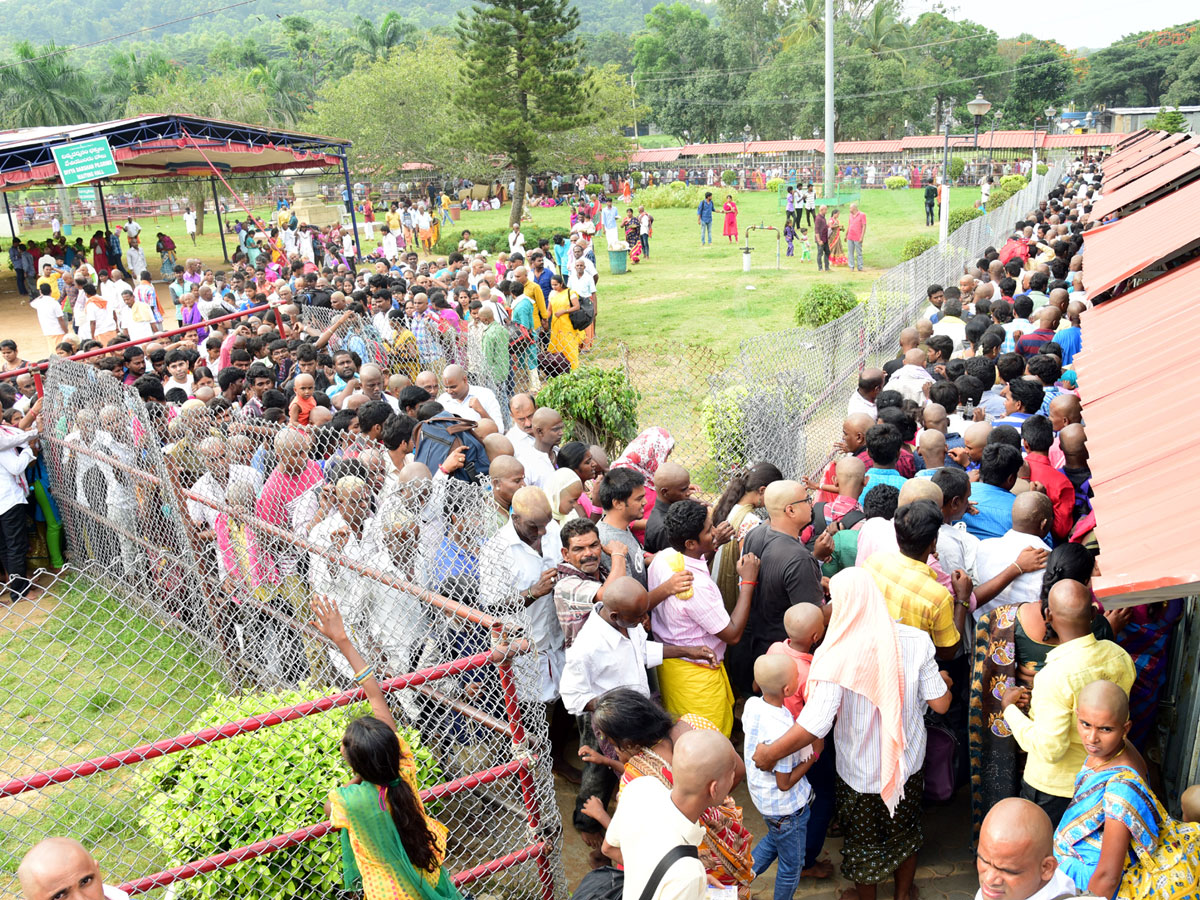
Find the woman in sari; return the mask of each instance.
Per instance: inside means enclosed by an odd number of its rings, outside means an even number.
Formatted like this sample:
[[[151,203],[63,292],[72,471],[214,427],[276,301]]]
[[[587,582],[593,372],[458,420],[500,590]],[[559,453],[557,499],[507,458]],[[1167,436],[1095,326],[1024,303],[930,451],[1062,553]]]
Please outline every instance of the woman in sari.
[[[611,468],[631,468],[643,476],[645,487],[645,501],[643,518],[632,523],[629,528],[640,543],[644,542],[644,528],[656,501],[655,474],[659,467],[667,461],[675,445],[674,439],[666,429],[658,426],[645,429],[627,445],[623,453],[613,464]]]
[[[753,511],[762,507],[766,487],[773,482],[783,480],[781,471],[772,463],[763,461],[755,464],[744,471],[735,473],[713,508],[713,522],[729,522],[733,529],[733,540],[721,546],[714,557],[712,569],[713,577],[721,591],[727,611],[731,611],[736,603],[739,589],[736,563],[741,554],[740,545],[746,534],[764,520]]]
[[[729,243],[736,243],[738,239],[738,225],[737,221],[738,209],[736,202],[731,195],[727,195],[723,205],[724,219],[723,234],[729,239]]]
[[[344,889],[362,892],[366,900],[456,900],[461,897],[444,868],[447,828],[426,814],[419,795],[416,765],[412,751],[397,732],[388,703],[372,671],[348,637],[335,603],[317,594],[311,603],[320,632],[335,644],[355,674],[354,681],[364,689],[373,715],[354,719],[346,728],[340,751],[356,776],[350,784],[330,791],[325,807],[332,827],[340,831]]]
[[[555,273],[551,278],[551,290],[547,300],[551,318],[549,332],[549,342],[546,348],[547,354],[561,354],[567,361],[572,371],[578,367],[581,335],[575,328],[570,319],[569,313],[580,310],[580,300],[578,295],[567,288],[565,276]]]
[[[1018,795],[1017,744],[1002,714],[1001,700],[1006,689],[1018,686],[1032,687],[1034,676],[1045,664],[1047,654],[1059,644],[1058,638],[1045,619],[1050,589],[1061,580],[1074,580],[1086,585],[1090,582],[1094,567],[1094,557],[1079,545],[1067,544],[1055,548],[1048,557],[1043,579],[1040,602],[1000,606],[979,618],[977,624],[968,726],[972,795],[972,819],[976,835],[985,815],[999,800]],[[1099,639],[1113,640],[1113,630],[1104,614],[1097,610],[1093,622],[1093,634]]]
[[[169,281],[173,279],[176,267],[176,247],[172,239],[160,231],[156,236],[155,250],[160,254],[161,268],[161,275],[164,280]]]
[[[585,761],[608,766],[619,775],[621,788],[640,777],[653,777],[669,788],[673,786],[671,766],[675,741],[690,730],[719,730],[703,717],[687,715],[676,721],[654,701],[629,688],[618,688],[601,695],[596,701],[591,723],[603,750],[611,751],[612,756],[602,755],[589,747],[581,747],[580,754]],[[698,853],[708,875],[724,885],[737,886],[739,898],[749,898],[749,886],[754,878],[752,851],[753,837],[743,823],[743,813],[731,796],[718,805],[707,809],[699,822],[705,831]],[[581,810],[607,828],[609,817],[600,798],[592,797]],[[744,764],[739,756],[735,786],[745,778]]]
[[[838,265],[846,265],[847,261],[842,236],[843,227],[839,220],[839,212],[835,209],[831,214],[828,222],[830,263]]]
[[[108,255],[108,245],[101,231],[97,230],[89,242],[89,246],[92,252],[92,266],[98,272],[102,271],[106,272],[110,270],[110,265]]]
[[[1081,893],[1120,900],[1151,898],[1158,900],[1184,900],[1195,897],[1200,878],[1200,824],[1177,822],[1170,817],[1149,787],[1145,761],[1127,738],[1130,728],[1128,700],[1121,688],[1109,681],[1095,681],[1081,690],[1076,707],[1077,727],[1088,755],[1076,778],[1073,799],[1055,833],[1054,854],[1065,874],[1072,878]]]

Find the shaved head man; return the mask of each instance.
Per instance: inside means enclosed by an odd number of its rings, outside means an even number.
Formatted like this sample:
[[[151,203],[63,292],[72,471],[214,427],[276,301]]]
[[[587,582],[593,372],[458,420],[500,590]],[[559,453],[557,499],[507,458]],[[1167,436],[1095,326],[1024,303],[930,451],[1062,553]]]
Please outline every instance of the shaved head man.
[[[481,423],[489,419],[496,427],[497,432],[503,428],[503,416],[500,404],[494,392],[489,388],[469,383],[466,369],[455,363],[444,368],[442,380],[445,390],[435,398],[448,413]],[[481,439],[484,435],[476,433]],[[422,379],[418,375],[418,383]]]
[[[1034,678],[1032,696],[1026,687],[1012,687],[1002,697],[1003,715],[1019,746],[1028,753],[1020,795],[1040,806],[1053,821],[1061,821],[1073,795],[1076,776],[1088,755],[1076,721],[1078,699],[1085,686],[1096,680],[1112,681],[1128,695],[1136,673],[1129,653],[1112,641],[1096,639],[1093,634],[1095,611],[1088,586],[1065,578],[1050,588],[1046,617],[1046,637],[1059,640]]]
[[[1059,432],[1069,424],[1082,423],[1082,406],[1078,397],[1068,393],[1060,393],[1051,400],[1049,407],[1049,417],[1054,431]]]
[[[810,603],[821,609],[824,599],[819,560],[829,559],[833,552],[833,537],[828,531],[819,535],[811,554],[797,538],[812,519],[812,502],[805,484],[790,479],[769,483],[764,492],[764,503],[769,516],[769,523],[751,530],[744,541],[742,554],[752,554],[760,560],[759,572],[747,623],[740,641],[727,649],[725,663],[731,682],[745,696],[750,696],[754,662],[772,644],[789,638],[782,622],[787,609],[797,603]]]
[[[561,415],[554,409],[547,407],[541,407],[534,412],[531,419],[532,446],[527,445],[523,447],[514,441],[518,457],[525,465],[527,483],[533,486],[542,487],[548,484],[557,466],[557,448],[562,438],[564,424]]]
[[[29,850],[21,861],[17,873],[25,900],[104,900],[106,894],[97,862],[81,843],[71,838],[53,837],[42,841]]]
[[[483,443],[490,462],[502,456],[512,457],[514,453],[514,448],[510,440],[504,435],[497,433],[492,433],[483,437]]]
[[[1042,570],[1050,549],[1043,538],[1049,531],[1053,515],[1053,504],[1044,493],[1028,491],[1017,496],[1012,508],[1012,528],[1002,536],[983,540],[977,545],[976,556],[977,574],[981,585],[1002,574],[1015,576],[1002,590],[987,602],[979,600],[977,616],[1003,605],[1039,601],[1042,584]]]
[[[875,418],[877,411],[875,402],[878,395],[882,390],[887,379],[887,375],[882,369],[874,368],[863,369],[860,374],[856,391],[849,397],[847,414],[863,413]]]
[[[523,464],[512,456],[499,456],[491,460],[489,468],[489,476],[492,486],[492,496],[500,515],[501,521],[507,521],[514,495],[520,488],[525,487],[525,472]]]
[[[976,900],[1042,900],[1075,894],[1075,883],[1059,870],[1052,851],[1054,827],[1046,813],[1030,801],[1019,798],[1007,798],[996,804],[985,817],[981,826],[977,850],[977,869],[980,887]]]
[[[655,474],[655,483],[657,494],[657,501],[648,518],[645,530],[644,545],[647,552],[654,553],[662,551],[670,546],[670,539],[666,527],[666,515],[671,505],[691,496],[691,480],[689,471],[679,464],[668,461],[660,466]]]

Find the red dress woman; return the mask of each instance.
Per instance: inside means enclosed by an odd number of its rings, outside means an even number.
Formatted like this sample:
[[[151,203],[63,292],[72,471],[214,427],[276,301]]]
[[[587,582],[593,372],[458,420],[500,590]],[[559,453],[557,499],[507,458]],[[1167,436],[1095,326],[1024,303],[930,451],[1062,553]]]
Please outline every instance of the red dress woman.
[[[735,243],[738,239],[738,228],[737,219],[738,207],[731,195],[728,195],[723,205],[724,217],[724,223],[723,234],[728,237],[730,243]]]
[[[101,231],[96,231],[89,243],[92,253],[92,266],[98,272],[108,272],[111,268],[107,253],[107,243]]]

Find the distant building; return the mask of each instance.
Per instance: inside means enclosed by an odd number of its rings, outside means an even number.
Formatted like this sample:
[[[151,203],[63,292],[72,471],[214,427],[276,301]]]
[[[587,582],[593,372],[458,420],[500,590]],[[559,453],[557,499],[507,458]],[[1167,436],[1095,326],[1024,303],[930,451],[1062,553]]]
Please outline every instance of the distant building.
[[[1098,116],[1099,132],[1131,133],[1147,126],[1145,125],[1158,114],[1160,107],[1155,106],[1145,107],[1112,107],[1101,111]],[[1187,130],[1191,132],[1200,132],[1200,106],[1182,106],[1177,108],[1187,121]]]

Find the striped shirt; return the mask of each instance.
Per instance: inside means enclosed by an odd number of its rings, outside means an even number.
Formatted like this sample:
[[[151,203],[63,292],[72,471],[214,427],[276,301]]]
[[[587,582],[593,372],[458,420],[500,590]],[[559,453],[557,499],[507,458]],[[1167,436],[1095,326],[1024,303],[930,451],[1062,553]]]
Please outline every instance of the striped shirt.
[[[928,634],[937,647],[950,647],[959,644],[960,634],[954,623],[954,600],[949,591],[939,582],[933,569],[924,562],[911,559],[898,552],[882,552],[873,554],[862,566],[871,573],[880,591],[886,599],[890,615],[900,623],[916,628]]]
[[[751,697],[746,701],[742,717],[742,723],[745,736],[744,755],[747,762],[747,787],[756,808],[763,817],[782,817],[794,814],[804,808],[810,801],[812,792],[806,777],[802,777],[787,791],[780,790],[774,773],[790,773],[812,755],[812,747],[807,747],[780,760],[771,771],[764,771],[753,765],[751,758],[758,746],[781,738],[795,723],[787,708],[772,706],[760,697]]]
[[[881,719],[878,708],[865,697],[834,683],[809,680],[809,697],[796,723],[817,737],[824,737],[832,728],[836,750],[836,768],[838,776],[859,794],[877,794],[882,790]],[[904,747],[899,778],[901,784],[924,765],[926,745],[924,714],[927,701],[941,698],[948,690],[938,671],[933,644],[924,632],[898,623],[899,646],[904,677],[902,715]]]

